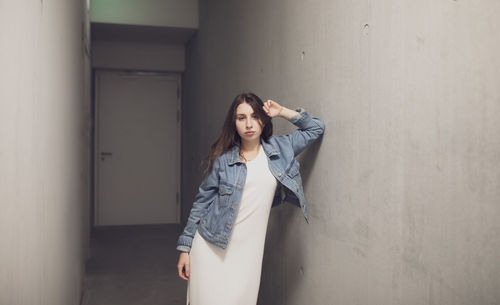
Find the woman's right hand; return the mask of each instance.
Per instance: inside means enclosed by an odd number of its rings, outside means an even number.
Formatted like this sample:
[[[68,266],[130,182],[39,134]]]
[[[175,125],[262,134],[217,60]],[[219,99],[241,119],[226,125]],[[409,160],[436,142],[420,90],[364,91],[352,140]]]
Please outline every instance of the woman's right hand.
[[[279,115],[284,107],[272,100],[268,100],[264,103],[263,108],[263,109],[268,116],[272,118]]]
[[[187,252],[182,252],[179,257],[178,266],[177,264],[178,269],[178,273],[181,278],[185,280],[189,280],[190,270],[190,260],[189,253]]]

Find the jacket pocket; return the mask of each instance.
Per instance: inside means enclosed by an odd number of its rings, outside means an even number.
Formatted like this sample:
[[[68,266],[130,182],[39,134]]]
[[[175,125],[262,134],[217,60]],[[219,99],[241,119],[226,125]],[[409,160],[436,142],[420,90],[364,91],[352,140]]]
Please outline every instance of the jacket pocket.
[[[219,194],[222,195],[228,195],[232,193],[233,191],[233,186],[228,185],[223,183],[222,182],[219,186]]]
[[[219,186],[219,202],[220,206],[225,206],[229,205],[230,201],[231,194],[233,193],[234,186],[224,183],[220,183]]]

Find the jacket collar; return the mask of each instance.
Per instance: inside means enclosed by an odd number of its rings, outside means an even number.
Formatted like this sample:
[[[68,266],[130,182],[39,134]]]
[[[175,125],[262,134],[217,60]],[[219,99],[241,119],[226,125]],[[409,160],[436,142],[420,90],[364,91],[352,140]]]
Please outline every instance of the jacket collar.
[[[240,159],[239,151],[239,147],[235,145],[227,151],[228,160],[228,165],[232,165],[238,163],[243,163]],[[260,144],[262,145],[263,149],[269,159],[272,156],[280,154],[279,149],[273,145],[270,140],[270,143],[265,142],[261,137],[260,140]]]

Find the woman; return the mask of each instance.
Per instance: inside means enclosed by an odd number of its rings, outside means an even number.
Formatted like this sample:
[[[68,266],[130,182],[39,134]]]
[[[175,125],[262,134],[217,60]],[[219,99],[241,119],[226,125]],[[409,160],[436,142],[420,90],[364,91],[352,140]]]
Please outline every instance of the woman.
[[[271,100],[264,104],[259,97],[251,93],[237,95],[228,111],[220,136],[212,146],[204,179],[195,198],[186,226],[177,243],[177,250],[181,251],[178,264],[178,273],[181,278],[188,281],[187,304],[196,305],[253,305],[257,303],[265,238],[270,208],[284,201],[290,202],[301,208],[307,222],[308,220],[306,201],[304,197],[298,162],[293,158],[324,132],[324,124],[320,119],[309,116],[301,107],[293,111]],[[281,116],[297,126],[297,130],[291,134],[279,136],[272,136],[272,117]]]

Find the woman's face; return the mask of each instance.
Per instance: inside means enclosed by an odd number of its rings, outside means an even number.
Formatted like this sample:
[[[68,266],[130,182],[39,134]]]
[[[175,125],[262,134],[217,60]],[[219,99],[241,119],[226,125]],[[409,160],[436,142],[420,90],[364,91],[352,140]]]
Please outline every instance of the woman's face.
[[[262,132],[262,123],[254,112],[252,107],[248,103],[244,102],[237,106],[236,111],[236,116],[235,123],[237,131],[242,140],[246,142],[260,139],[260,136]]]

